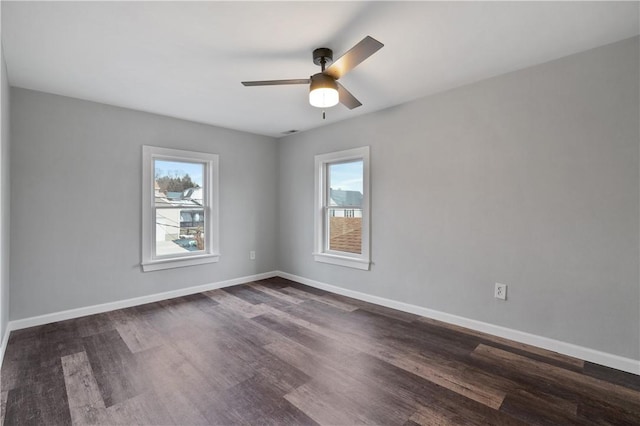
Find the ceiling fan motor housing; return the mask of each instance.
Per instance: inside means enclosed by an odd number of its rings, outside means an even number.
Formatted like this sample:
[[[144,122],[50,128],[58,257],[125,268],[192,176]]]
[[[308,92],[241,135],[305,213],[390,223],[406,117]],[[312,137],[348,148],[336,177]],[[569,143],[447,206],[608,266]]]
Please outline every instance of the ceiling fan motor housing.
[[[337,91],[337,84],[334,78],[322,73],[318,73],[311,76],[310,79],[311,80],[310,89],[312,91],[319,88],[329,88]]]
[[[318,48],[313,51],[313,63],[319,66],[323,66],[323,70],[324,72],[324,67],[329,66],[333,61],[333,51],[328,48]],[[324,64],[321,63],[324,59]]]

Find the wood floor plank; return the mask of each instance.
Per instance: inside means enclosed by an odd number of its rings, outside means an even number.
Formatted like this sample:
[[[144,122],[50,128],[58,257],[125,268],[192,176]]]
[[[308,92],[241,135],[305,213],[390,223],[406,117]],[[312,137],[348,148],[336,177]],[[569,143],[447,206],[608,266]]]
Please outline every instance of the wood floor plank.
[[[172,416],[170,407],[162,404],[162,400],[151,390],[134,396],[111,406],[106,409],[107,424],[112,425],[155,425],[178,424],[183,424],[184,419],[177,419]]]
[[[265,303],[270,301],[274,298],[267,295],[246,285],[237,285],[239,286],[228,287],[221,290],[225,292],[235,296],[249,303],[256,305]],[[282,301],[281,306],[285,306],[285,302]],[[277,298],[276,301],[280,301]]]
[[[227,389],[251,377],[254,373],[249,370],[250,362],[245,362],[232,356],[231,358],[223,345],[208,338],[198,342],[194,342],[192,338],[176,341],[179,351],[184,358],[188,360],[209,383],[217,390],[222,390]]]
[[[415,413],[408,419],[415,424],[427,426],[440,425],[458,425],[462,426],[473,425],[477,426],[492,425],[498,425],[523,426],[529,424],[510,417],[501,412],[497,411],[488,413],[473,409],[470,407],[458,406],[445,402],[426,405],[420,405]]]
[[[0,425],[3,425],[6,411],[7,403],[8,390],[4,390],[0,392]]]
[[[542,382],[549,391],[564,398],[578,403],[578,424],[609,424],[611,419],[616,419],[623,424],[635,424],[640,418],[640,398],[637,391],[609,382],[598,379],[573,371],[553,366],[496,348],[480,345],[472,356],[480,360],[487,360],[507,370],[511,370],[513,375],[520,376],[523,383],[529,382],[529,386],[537,386]]]
[[[228,389],[230,381],[212,380],[211,374],[205,374],[185,356],[179,349],[185,350],[181,340],[160,348],[154,348],[136,355],[144,364],[145,373],[158,397],[166,406],[171,407],[171,418],[176,418],[174,421],[164,423],[181,424],[227,424],[230,420],[213,410],[212,400],[216,399]],[[214,357],[209,368],[216,366],[216,361]],[[194,353],[190,353],[191,357],[202,359]],[[232,383],[239,383],[240,379],[235,379]],[[189,350],[199,350],[196,348],[189,348]],[[199,368],[206,368],[201,364]]]
[[[155,331],[159,333],[162,338],[168,341],[178,338],[184,334],[185,330],[200,330],[202,323],[204,326],[206,315],[197,309],[188,307],[189,302],[181,298],[176,298],[151,304],[151,306],[144,305],[131,309],[132,314],[143,316],[149,323]]]
[[[367,424],[367,421],[354,410],[349,410],[339,409],[340,405],[336,405],[337,402],[346,402],[344,401],[337,401],[325,398],[319,398],[318,391],[308,386],[304,386],[297,389],[296,391],[286,395],[285,399],[302,411],[313,420],[319,424],[332,425],[344,425]]]
[[[636,425],[640,424],[638,412],[634,409],[629,409],[628,406],[616,406],[603,401],[602,399],[589,397],[578,403],[578,416],[579,424],[584,425]]]
[[[438,407],[422,407],[412,415],[409,420],[419,425],[426,426],[440,426],[457,425],[461,426],[468,425],[485,425],[484,418],[481,423],[470,422],[468,418],[465,418],[457,413],[441,409]]]
[[[320,295],[293,287],[286,287],[280,290],[290,295],[296,296],[304,300],[314,300],[318,302],[326,304],[345,311],[350,312],[355,310],[358,308],[356,306],[327,297],[325,294]]]
[[[400,311],[380,305],[373,304],[337,295],[331,295],[331,297],[340,300],[347,300],[347,303],[354,304],[361,310],[363,310],[380,315],[405,322],[410,323],[419,318],[421,318],[418,315],[406,312]]]
[[[195,332],[206,333],[215,329],[218,326],[211,320],[211,316],[202,308],[202,303],[207,303],[210,307],[217,302],[201,294],[199,294],[158,302],[164,309],[156,314],[153,318],[152,326],[166,338],[172,339],[181,337],[185,332]],[[193,296],[198,296],[195,300]]]
[[[7,409],[4,421],[4,425],[66,425],[71,424],[71,420],[66,393],[59,391],[65,389],[58,385],[52,387],[51,384],[35,383],[32,385],[20,387],[8,391],[7,400]]]
[[[326,424],[352,424],[357,423],[380,424],[403,424],[415,409],[413,399],[405,399],[393,393],[388,386],[371,382],[363,372],[367,370],[366,362],[349,354],[336,351],[328,351],[319,356],[316,352],[294,342],[281,342],[266,347],[271,351],[311,376],[313,380],[286,395],[287,399],[319,423]],[[357,365],[361,370],[355,371]],[[349,409],[341,408],[348,405]],[[328,412],[325,407],[330,407]],[[308,395],[314,395],[311,399]]]
[[[259,379],[261,383],[264,383],[281,396],[292,391],[311,380],[311,377],[306,374],[301,370],[277,357],[265,350],[265,354],[256,364],[253,368],[256,373],[253,379]]]
[[[589,362],[585,362],[583,373],[592,377],[607,381],[613,383],[638,391],[640,391],[640,375],[635,374],[622,371]]]
[[[216,405],[223,407],[226,412],[226,416],[230,418],[234,424],[296,425],[316,425],[317,423],[301,410],[292,404],[271,386],[270,382],[261,375],[257,375],[229,389]]]
[[[473,353],[474,356],[478,356],[497,359],[500,360],[501,364],[523,369],[526,369],[528,373],[559,385],[569,386],[587,391],[595,391],[600,392],[618,401],[634,401],[638,408],[640,414],[640,399],[636,399],[638,396],[638,392],[622,386],[604,381],[568,370],[546,364],[500,349],[484,345],[479,345]]]
[[[114,329],[115,325],[110,318],[110,312],[106,313],[102,313],[79,318],[72,320],[73,323],[78,331],[79,337],[84,337],[109,331]]]
[[[20,384],[20,386],[9,390],[7,394],[6,410],[4,424],[9,425],[30,425],[37,424],[46,425],[71,424],[71,418],[60,358],[56,358],[56,362],[47,363],[47,372],[38,376],[37,380]],[[41,373],[44,368],[40,367]]]
[[[256,304],[251,303],[230,293],[220,290],[213,290],[202,293],[222,305],[233,310],[246,318],[252,318],[256,316],[261,315],[266,312],[262,303]]]
[[[73,321],[64,321],[31,328],[18,334],[15,338],[10,336],[10,343],[6,349],[0,378],[2,389],[9,390],[20,386],[25,383],[44,382],[49,375],[52,367],[60,366],[59,357],[84,350],[82,340]]]
[[[275,276],[276,277],[265,278],[267,279],[258,280],[255,282],[263,285],[267,285],[273,288],[282,288],[287,287],[293,285],[300,285],[295,282],[281,277]]]
[[[558,416],[564,416],[570,419],[562,423],[571,424],[577,421],[567,413],[573,412],[572,406],[576,405],[578,413],[576,417],[579,424],[601,424],[597,422],[592,422],[589,417],[584,417],[579,413],[586,411],[580,406],[598,406],[597,410],[608,416],[612,413],[620,419],[637,418],[637,415],[604,399],[596,393],[587,392],[581,388],[576,388],[568,384],[554,384],[520,367],[504,365],[497,359],[481,357],[473,354],[469,359],[470,363],[487,372],[494,372],[504,378],[517,384],[516,390],[509,392],[509,396],[501,408],[520,418],[552,418]],[[537,396],[543,403],[535,401],[526,400],[518,406],[513,405],[514,398],[518,398],[518,392],[527,392]],[[542,423],[548,424],[548,421]]]
[[[384,387],[390,392],[404,400],[413,400],[418,406],[418,410],[423,407],[430,407],[435,406],[447,412],[453,412],[462,418],[466,418],[469,423],[473,422],[505,425],[520,424],[520,422],[503,412],[471,399],[451,390],[438,385],[406,370],[393,366],[386,362],[367,354],[360,354],[356,357],[358,364],[365,365],[370,373],[362,373],[375,385]]]
[[[340,381],[336,376],[332,386],[320,381],[313,381],[284,396],[290,402],[299,409],[320,424],[333,425],[372,424],[403,424],[409,416],[398,409],[394,410],[389,407],[392,402],[386,399],[387,394],[374,388],[356,390],[357,384],[349,380]]]
[[[326,337],[313,331],[282,319],[283,318],[270,314],[264,314],[252,320],[282,335],[289,339],[297,342],[313,350],[320,351],[324,351],[340,347],[340,342]]]
[[[578,407],[578,403],[565,402],[564,410],[558,410],[557,407],[545,405],[544,401],[532,394],[521,390],[520,393],[515,392],[508,394],[500,409],[501,411],[521,420],[527,424],[556,425],[586,425],[591,423],[580,420],[577,413]]]
[[[349,321],[366,326],[353,329],[360,335],[367,337],[374,335],[379,342],[397,347],[400,342],[403,346],[413,348],[418,352],[425,352],[440,355],[446,358],[453,357],[457,359],[462,359],[470,354],[478,344],[477,340],[461,337],[453,338],[435,333],[429,329],[420,328],[401,320],[391,319],[380,314],[359,309],[349,316]]]
[[[236,336],[229,333],[222,327],[206,334],[194,334],[186,335],[172,343],[173,347],[213,386],[216,391],[221,391],[232,387],[252,377],[255,373],[253,368],[265,354],[264,348],[245,339],[241,336]]]
[[[581,369],[585,366],[585,361],[555,352],[507,339],[459,326],[446,323],[425,317],[420,317],[415,321],[454,331],[465,335],[469,335],[477,337],[483,340],[499,344],[507,347],[519,349],[530,354],[535,354],[547,359],[557,361],[560,363]]]
[[[61,358],[62,365],[66,390],[69,402],[70,415],[73,424],[98,424],[106,421],[105,412],[105,405],[86,353],[85,351],[66,356]]]
[[[162,346],[165,342],[161,336],[143,315],[139,315],[135,309],[129,310],[121,310],[113,311],[108,313],[109,320],[129,349],[132,353],[143,351],[155,347]]]
[[[304,299],[297,297],[291,296],[286,293],[269,287],[258,283],[249,283],[248,286],[254,289],[262,292],[274,297],[279,298],[289,303],[293,304],[297,304],[302,303]]]
[[[146,384],[140,374],[141,370],[135,358],[117,331],[114,330],[90,336],[83,338],[85,349],[99,389],[106,407],[119,403],[135,396],[146,390]]]
[[[438,413],[432,413],[430,409],[426,409],[419,412],[414,413],[410,418],[408,424],[414,425],[427,426],[436,426],[459,425],[463,425],[467,424],[463,421],[458,420],[449,418]]]
[[[418,320],[410,324],[416,328],[416,333],[423,332],[437,339],[441,338],[450,343],[448,347],[458,348],[467,347],[470,345],[476,346],[480,344],[484,344],[513,352],[539,361],[580,372],[583,371],[582,364],[578,366],[574,363],[570,361],[571,357],[564,358],[558,354],[540,349],[541,350],[531,350],[529,346],[499,338],[491,339],[485,339],[482,333],[451,333],[451,329],[446,327],[441,327],[433,323]],[[426,350],[433,350],[433,345],[429,345]]]
[[[340,363],[330,362],[326,362],[326,355],[322,356],[298,343],[291,341],[283,340],[265,346],[265,349],[283,361],[312,378],[319,379],[340,375],[342,370]],[[341,354],[335,354],[334,359],[343,360],[347,363],[349,358]]]
[[[403,354],[389,354],[384,351],[378,351],[376,355],[390,364],[411,372],[430,381],[487,406],[496,409],[500,407],[506,396],[505,392],[487,385],[481,381],[474,381],[481,376],[475,377],[465,374],[461,374],[457,368],[447,365],[436,365],[425,363],[424,360],[414,356],[407,356]]]
[[[320,327],[330,333],[355,335],[366,336],[372,339],[378,338],[379,331],[375,325],[368,323],[359,323],[352,320],[350,316],[355,311],[345,311],[333,306],[321,303],[315,300],[308,300],[303,303],[298,305],[292,305],[280,310],[298,318]]]

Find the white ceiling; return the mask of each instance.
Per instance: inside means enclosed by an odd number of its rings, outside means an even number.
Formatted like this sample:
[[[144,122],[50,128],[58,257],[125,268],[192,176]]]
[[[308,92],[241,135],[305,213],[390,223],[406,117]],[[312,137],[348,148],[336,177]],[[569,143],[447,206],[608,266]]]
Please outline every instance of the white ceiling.
[[[289,129],[306,130],[399,104],[413,99],[637,35],[639,31],[638,2],[406,2],[14,2],[2,1],[2,41],[11,85],[146,111],[271,136],[280,136]],[[352,111],[340,105],[327,110],[327,120],[322,120],[321,111],[308,104],[308,86],[244,87],[239,82],[247,80],[306,78],[320,70],[310,58],[313,48],[330,47],[338,57],[368,34],[386,46],[339,81],[365,105]]]

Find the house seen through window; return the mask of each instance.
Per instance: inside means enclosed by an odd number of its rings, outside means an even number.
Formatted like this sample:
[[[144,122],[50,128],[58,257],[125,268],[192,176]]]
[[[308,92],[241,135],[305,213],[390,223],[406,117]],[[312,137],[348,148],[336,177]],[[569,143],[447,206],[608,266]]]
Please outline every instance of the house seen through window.
[[[205,251],[205,243],[204,236],[206,225],[205,220],[203,190],[203,180],[205,165],[201,163],[182,162],[161,160],[154,160],[154,170],[155,240],[155,256],[182,254],[186,252]]]
[[[218,260],[218,188],[218,155],[146,146],[143,149],[143,270],[148,271],[213,262]]]

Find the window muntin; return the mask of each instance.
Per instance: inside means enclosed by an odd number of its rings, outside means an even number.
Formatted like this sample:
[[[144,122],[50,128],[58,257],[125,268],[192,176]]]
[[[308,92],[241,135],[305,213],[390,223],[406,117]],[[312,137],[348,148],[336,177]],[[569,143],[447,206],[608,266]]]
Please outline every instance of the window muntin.
[[[143,270],[147,271],[214,262],[218,260],[218,155],[144,146],[143,151]]]
[[[316,261],[363,269],[369,269],[369,146],[345,151],[319,155],[315,159],[316,164],[315,171],[316,176],[314,257]]]

